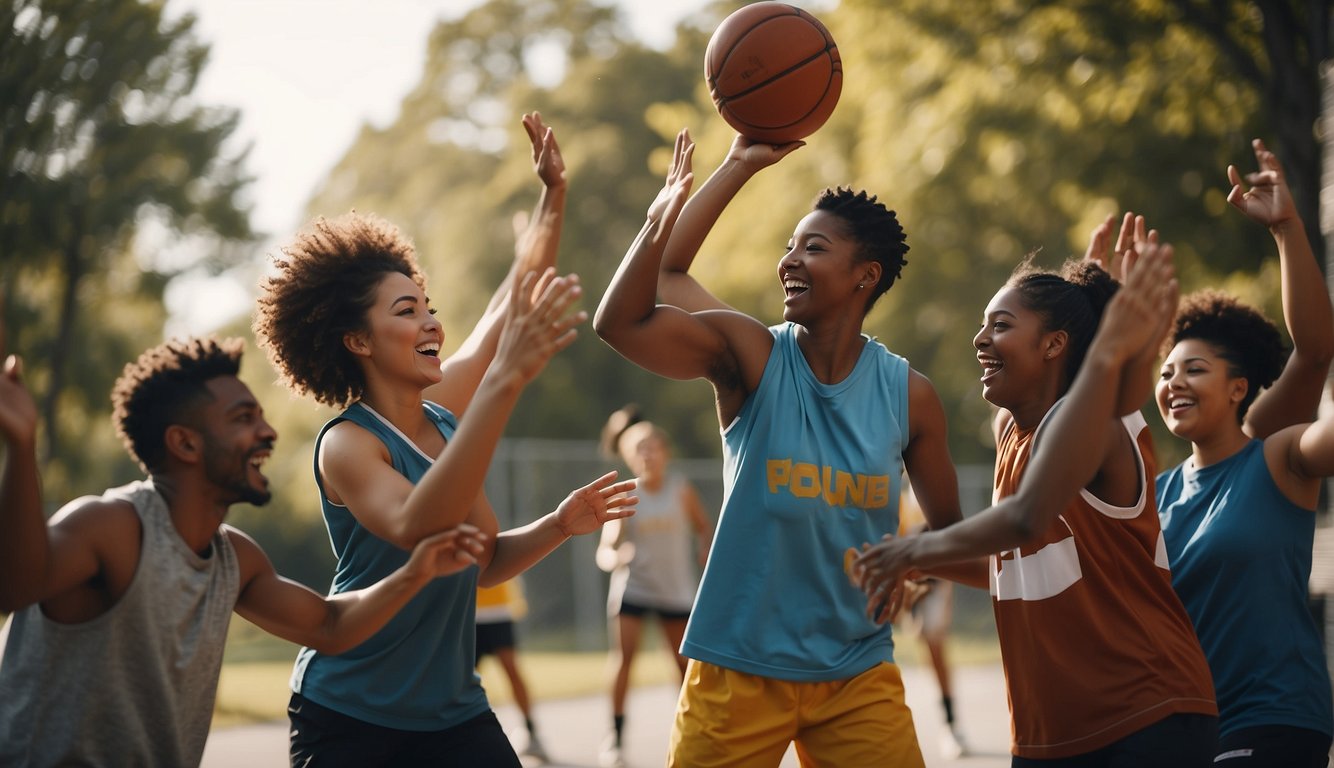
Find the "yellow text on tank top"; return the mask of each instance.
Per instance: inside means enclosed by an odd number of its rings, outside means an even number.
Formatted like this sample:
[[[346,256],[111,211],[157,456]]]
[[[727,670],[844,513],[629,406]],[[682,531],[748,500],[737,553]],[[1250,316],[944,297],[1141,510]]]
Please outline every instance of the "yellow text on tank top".
[[[868,475],[837,470],[829,466],[823,466],[786,459],[768,459],[766,465],[768,489],[771,494],[779,494],[784,488],[793,496],[799,498],[812,498],[823,496],[824,501],[831,506],[848,506],[866,509],[876,509],[888,506],[889,502],[890,479],[888,475]]]

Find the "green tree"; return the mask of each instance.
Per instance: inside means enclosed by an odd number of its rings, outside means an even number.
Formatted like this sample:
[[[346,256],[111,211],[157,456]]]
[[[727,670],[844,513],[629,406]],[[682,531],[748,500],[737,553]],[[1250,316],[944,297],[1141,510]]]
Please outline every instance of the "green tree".
[[[10,0],[0,11],[0,270],[4,284],[4,313],[16,349],[26,356],[45,425],[48,485],[99,483],[109,475],[82,436],[75,451],[64,448],[72,435],[92,436],[93,448],[110,445],[109,428],[87,426],[104,421],[110,384],[124,362],[161,337],[163,290],[172,276],[193,268],[218,271],[240,257],[227,243],[251,239],[249,219],[237,196],[249,180],[242,170],[243,157],[223,148],[238,123],[236,111],[200,106],[190,98],[209,51],[193,34],[194,17],[167,18],[162,1],[116,0],[88,3],[65,0]]]

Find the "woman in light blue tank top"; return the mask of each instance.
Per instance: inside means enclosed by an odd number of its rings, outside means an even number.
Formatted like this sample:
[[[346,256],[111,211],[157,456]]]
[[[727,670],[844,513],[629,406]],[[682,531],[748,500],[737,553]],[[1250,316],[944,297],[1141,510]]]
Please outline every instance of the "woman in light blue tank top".
[[[254,329],[291,389],[345,410],[321,431],[313,461],[321,505],[338,561],[332,591],[352,588],[394,564],[419,538],[469,522],[489,537],[476,567],[432,584],[379,633],[349,652],[335,657],[303,649],[292,675],[292,762],[359,766],[439,764],[485,767],[519,765],[475,675],[475,599],[477,584],[497,584],[527,569],[572,535],[594,532],[604,522],[633,513],[632,481],[617,483],[614,471],[573,492],[555,511],[522,528],[500,533],[495,515],[481,492],[486,469],[518,396],[554,353],[571,343],[584,313],[568,311],[580,292],[577,276],[554,278],[554,259],[565,192],[564,169],[552,134],[535,113],[524,117],[545,191],[510,276],[493,296],[492,307],[457,353],[441,361],[442,328],[433,315],[411,245],[392,226],[377,217],[357,214],[317,222],[286,249],[274,275],[265,280]]]
[[[675,379],[705,378],[713,385],[724,451],[724,501],[712,547],[681,649],[689,661],[671,741],[669,766],[777,765],[791,742],[821,765],[921,765],[922,761],[893,654],[891,631],[865,616],[866,600],[844,574],[844,551],[896,531],[901,470],[906,467],[930,525],[938,528],[960,520],[957,483],[947,444],[943,410],[932,384],[861,329],[867,312],[900,275],[908,245],[898,218],[872,195],[843,188],[825,190],[798,225],[777,267],[775,288],[783,293],[783,322],[773,327],[724,305],[687,274],[712,225],[748,178],[801,146],[799,142],[774,147],[737,136],[721,166],[687,204],[694,146],[684,130],[677,138],[670,175],[599,306],[595,327],[602,338],[633,363]],[[783,702],[826,701],[821,715]],[[727,726],[744,717],[746,729]]]
[[[1191,442],[1191,458],[1159,476],[1157,490],[1165,544],[1175,587],[1192,620],[1212,670],[1220,713],[1218,764],[1239,768],[1325,765],[1334,729],[1329,676],[1320,636],[1307,605],[1316,509],[1322,479],[1334,474],[1334,415],[1312,423],[1334,349],[1334,318],[1323,278],[1275,156],[1257,140],[1253,143],[1260,171],[1242,178],[1234,166],[1228,169],[1233,186],[1228,202],[1273,233],[1280,255],[1285,320],[1295,346],[1285,362],[1279,331],[1258,311],[1218,292],[1203,292],[1184,299],[1170,336],[1157,390],[1158,409],[1172,433]]]

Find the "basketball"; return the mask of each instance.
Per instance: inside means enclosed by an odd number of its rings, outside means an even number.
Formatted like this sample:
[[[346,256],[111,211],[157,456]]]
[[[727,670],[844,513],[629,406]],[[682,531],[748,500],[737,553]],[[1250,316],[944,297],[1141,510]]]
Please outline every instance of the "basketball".
[[[842,65],[837,46],[825,26],[811,14],[783,2],[757,2],[745,6],[726,17],[712,35],[705,53],[706,80],[713,101],[723,119],[741,135],[758,142],[778,144],[801,140],[819,129],[833,112],[842,90]]]

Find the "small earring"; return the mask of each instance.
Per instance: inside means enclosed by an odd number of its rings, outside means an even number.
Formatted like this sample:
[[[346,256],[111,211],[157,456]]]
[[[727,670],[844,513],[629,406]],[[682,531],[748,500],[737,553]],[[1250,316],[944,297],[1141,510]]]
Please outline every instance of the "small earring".
[[[860,290],[864,288],[864,284],[860,283],[858,283],[857,286],[857,290]]]

